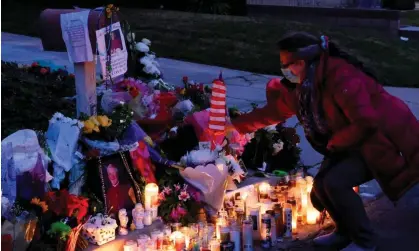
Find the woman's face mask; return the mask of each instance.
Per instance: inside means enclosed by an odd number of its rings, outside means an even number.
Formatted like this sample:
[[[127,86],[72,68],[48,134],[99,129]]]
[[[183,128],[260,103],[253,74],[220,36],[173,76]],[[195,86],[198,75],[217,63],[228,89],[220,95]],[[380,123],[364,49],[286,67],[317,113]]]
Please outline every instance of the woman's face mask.
[[[281,68],[281,70],[285,78],[287,79],[292,83],[298,83],[296,84],[300,83],[300,77],[296,75],[293,73],[292,72],[289,68]]]
[[[292,53],[284,51],[280,51],[281,66],[281,70],[285,78],[289,80],[290,82],[298,84],[301,83],[305,76],[305,62],[302,60],[297,60],[295,61],[292,57]]]

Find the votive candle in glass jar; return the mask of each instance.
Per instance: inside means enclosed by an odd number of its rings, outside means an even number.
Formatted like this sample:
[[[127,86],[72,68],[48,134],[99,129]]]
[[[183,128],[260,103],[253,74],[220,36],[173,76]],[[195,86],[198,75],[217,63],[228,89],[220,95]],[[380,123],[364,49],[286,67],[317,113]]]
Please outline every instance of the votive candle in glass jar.
[[[230,228],[227,226],[225,225],[220,227],[220,241],[222,242],[226,242],[230,241]]]
[[[214,239],[211,240],[209,245],[210,247],[210,251],[220,251],[220,242],[219,240],[214,238]]]
[[[182,224],[180,223],[173,223],[169,226],[171,226],[171,230],[172,232],[179,231],[180,231],[180,230],[182,226]]]
[[[249,216],[251,217],[253,225],[253,239],[256,240],[260,240],[260,207],[251,207],[249,211]]]
[[[125,242],[123,249],[125,251],[137,251],[137,243],[136,245],[135,241],[128,240],[130,241]]]
[[[259,198],[260,202],[264,202],[269,201],[269,197],[270,185],[268,183],[264,182],[259,185]]]
[[[183,234],[179,231],[174,231],[171,235],[171,239],[173,240],[175,247],[176,251],[182,251],[185,247],[185,238]]]
[[[243,250],[246,251],[253,251],[253,224],[251,216],[248,216],[247,218],[243,220],[242,229]]]
[[[144,217],[143,222],[145,226],[150,226],[152,223],[152,215],[151,211],[147,210],[145,210],[144,215]]]
[[[151,232],[151,238],[155,243],[155,247],[158,251],[159,250],[162,248],[163,244],[163,234],[162,232],[158,230],[155,230]]]
[[[150,239],[151,238],[147,235],[144,234],[140,235],[139,235],[137,239],[138,250],[146,250],[147,244],[147,243]]]

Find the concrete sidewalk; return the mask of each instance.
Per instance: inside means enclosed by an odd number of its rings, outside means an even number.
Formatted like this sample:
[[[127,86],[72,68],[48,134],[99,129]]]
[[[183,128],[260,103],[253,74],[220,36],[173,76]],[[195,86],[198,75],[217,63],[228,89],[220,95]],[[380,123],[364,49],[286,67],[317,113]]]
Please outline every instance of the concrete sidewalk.
[[[208,84],[222,71],[228,87],[227,92],[227,97],[228,106],[236,106],[240,109],[247,110],[251,108],[251,103],[255,103],[262,105],[266,102],[265,97],[265,86],[269,79],[277,77],[277,76],[264,75],[218,67],[199,64],[170,59],[160,58],[159,61],[165,80],[169,83],[176,85],[182,85],[181,80],[183,76],[187,76],[191,79],[200,82]],[[67,53],[61,52],[47,52],[43,51],[41,42],[39,38],[30,37],[2,32],[1,43],[1,60],[6,61],[12,61],[24,64],[30,64],[35,61],[49,62],[56,65],[65,67],[72,73],[73,68],[68,59]],[[405,101],[413,111],[418,118],[419,116],[419,89],[406,88],[386,87],[389,92]],[[321,160],[322,156],[313,150],[305,138],[301,126],[297,130],[301,138],[302,160],[305,165],[312,165],[317,163]],[[361,188],[361,192],[367,192],[375,195],[381,192],[378,186],[375,182],[370,182]],[[295,125],[297,122],[295,116],[286,122],[290,125]],[[312,171],[314,175],[318,171],[314,169]]]

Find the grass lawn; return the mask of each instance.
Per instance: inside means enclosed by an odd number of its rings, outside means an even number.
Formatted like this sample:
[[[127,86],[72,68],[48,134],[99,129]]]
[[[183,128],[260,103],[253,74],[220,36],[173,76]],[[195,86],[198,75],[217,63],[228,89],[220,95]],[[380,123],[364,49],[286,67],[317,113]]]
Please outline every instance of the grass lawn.
[[[350,28],[341,28],[322,26],[312,24],[287,21],[257,20],[247,17],[219,16],[169,11],[134,9],[126,9],[122,8],[121,11],[128,20],[139,38],[148,37],[153,43],[152,47],[158,56],[214,65],[267,74],[279,74],[278,59],[275,53],[275,42],[286,32],[292,30],[302,30],[311,32],[315,34],[326,34],[345,48],[358,57],[375,70],[378,76],[385,80],[387,85],[400,86],[419,87],[419,41],[413,41],[403,42],[396,37],[375,33],[370,30]],[[26,17],[17,19],[14,10],[2,12],[2,31],[37,36],[36,24],[35,20],[39,17],[40,9],[27,7],[19,9],[20,15]],[[418,21],[419,12],[405,12],[402,21],[407,20]]]

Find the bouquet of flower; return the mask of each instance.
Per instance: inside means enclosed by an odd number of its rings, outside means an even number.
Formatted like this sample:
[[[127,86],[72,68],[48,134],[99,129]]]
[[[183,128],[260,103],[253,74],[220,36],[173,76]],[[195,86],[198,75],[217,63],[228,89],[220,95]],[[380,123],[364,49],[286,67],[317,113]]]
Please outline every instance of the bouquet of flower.
[[[260,170],[264,172],[271,172],[275,170],[289,171],[297,168],[300,161],[300,156],[301,150],[298,146],[300,139],[294,127],[285,127],[281,122],[280,124],[267,127],[256,131],[253,138],[246,146],[241,158],[247,167]]]
[[[199,191],[190,186],[185,183],[182,185],[179,183],[173,185],[163,186],[162,192],[159,195],[159,214],[165,222],[180,222],[184,224],[192,223],[197,221],[198,211],[202,208],[201,201],[201,195]]]
[[[203,110],[209,108],[210,104],[211,88],[208,86],[204,86],[204,84],[202,83],[196,83],[192,80],[191,80],[186,76],[185,75],[182,79],[184,86],[183,88],[176,88],[176,92],[179,97],[180,100],[189,100],[194,104],[195,108],[194,110],[197,111]]]
[[[125,130],[132,122],[133,112],[128,105],[121,101],[120,105],[114,108],[112,112],[109,116],[104,114],[101,115],[88,117],[84,116],[83,127],[83,135],[89,139],[102,141],[109,142],[113,141],[121,136]]]

